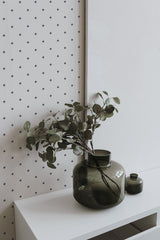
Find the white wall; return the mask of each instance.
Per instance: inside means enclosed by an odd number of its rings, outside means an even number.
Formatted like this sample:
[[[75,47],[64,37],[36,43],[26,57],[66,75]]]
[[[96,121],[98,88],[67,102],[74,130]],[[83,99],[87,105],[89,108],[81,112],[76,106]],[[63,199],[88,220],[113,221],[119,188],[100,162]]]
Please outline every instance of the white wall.
[[[13,200],[19,199],[72,186],[72,170],[77,158],[70,152],[62,152],[58,157],[56,170],[49,169],[46,165],[41,162],[36,153],[26,150],[24,141],[25,135],[22,129],[24,122],[27,120],[31,121],[33,125],[39,122],[40,119],[60,109],[64,109],[64,102],[79,101],[83,102],[84,78],[83,68],[84,62],[83,32],[84,16],[84,0],[50,0],[45,1],[41,0],[20,0],[5,0],[0,2],[0,215],[0,240],[15,240],[14,231],[14,220],[12,204]]]
[[[160,96],[160,36],[160,0],[88,0],[88,53],[87,93],[89,99],[95,91],[107,90],[111,96],[118,96],[121,100],[121,104],[119,107],[119,112],[113,119],[109,119],[97,132],[95,136],[95,146],[98,148],[103,148],[111,150],[113,160],[121,162],[128,171],[139,171],[155,167],[160,166],[159,148],[160,144],[160,112],[159,108]]]

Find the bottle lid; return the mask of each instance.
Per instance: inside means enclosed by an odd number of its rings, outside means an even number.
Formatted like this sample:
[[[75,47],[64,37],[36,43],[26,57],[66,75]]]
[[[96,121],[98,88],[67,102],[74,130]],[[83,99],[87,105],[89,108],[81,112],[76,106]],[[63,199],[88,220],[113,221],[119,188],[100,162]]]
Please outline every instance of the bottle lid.
[[[134,173],[131,173],[130,176],[131,179],[136,180],[138,178],[138,174]]]
[[[131,173],[129,177],[126,178],[125,190],[130,194],[136,194],[142,192],[143,188],[143,182],[141,178],[139,178],[137,173]]]

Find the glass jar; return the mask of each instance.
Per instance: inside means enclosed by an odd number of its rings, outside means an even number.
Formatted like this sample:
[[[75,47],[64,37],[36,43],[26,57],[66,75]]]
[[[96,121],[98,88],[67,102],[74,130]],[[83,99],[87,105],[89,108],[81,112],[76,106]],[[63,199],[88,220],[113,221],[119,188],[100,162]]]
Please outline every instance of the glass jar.
[[[128,193],[132,194],[136,194],[142,192],[143,188],[143,183],[142,179],[137,176],[139,175],[135,173],[131,173],[129,177],[126,178],[126,184],[125,188]]]
[[[125,171],[123,167],[118,163],[114,161],[111,161],[111,152],[104,150],[100,150],[96,149],[94,155],[89,154],[88,159],[83,161],[75,166],[73,173],[73,194],[75,199],[80,203],[90,208],[99,209],[109,208],[118,204],[124,199],[125,181]]]

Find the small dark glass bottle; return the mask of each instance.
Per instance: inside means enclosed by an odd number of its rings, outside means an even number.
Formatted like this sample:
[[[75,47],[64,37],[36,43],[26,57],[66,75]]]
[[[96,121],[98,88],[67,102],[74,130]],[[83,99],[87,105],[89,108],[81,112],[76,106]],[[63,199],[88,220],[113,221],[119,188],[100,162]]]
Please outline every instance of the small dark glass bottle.
[[[136,194],[142,192],[143,188],[143,183],[142,179],[137,176],[139,175],[135,173],[131,173],[129,177],[126,178],[126,184],[125,189],[128,193],[132,194]]]

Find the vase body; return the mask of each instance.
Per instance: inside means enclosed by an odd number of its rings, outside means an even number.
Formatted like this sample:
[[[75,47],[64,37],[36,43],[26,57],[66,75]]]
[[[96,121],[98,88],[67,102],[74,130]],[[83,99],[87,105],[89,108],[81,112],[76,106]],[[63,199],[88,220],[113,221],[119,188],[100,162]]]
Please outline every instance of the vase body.
[[[110,155],[111,155],[109,151],[101,150],[95,150],[95,155],[88,155],[88,159],[83,161],[75,166],[73,173],[73,195],[76,200],[81,204],[87,207],[97,209],[102,209],[112,207],[120,203],[124,199],[125,181],[125,172],[123,167],[119,163],[110,160]]]

